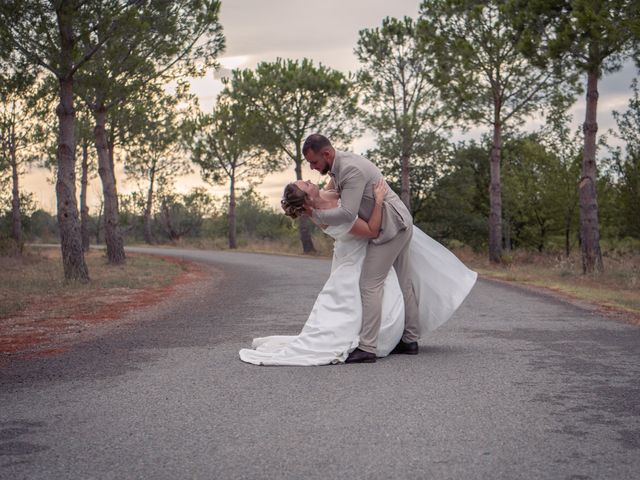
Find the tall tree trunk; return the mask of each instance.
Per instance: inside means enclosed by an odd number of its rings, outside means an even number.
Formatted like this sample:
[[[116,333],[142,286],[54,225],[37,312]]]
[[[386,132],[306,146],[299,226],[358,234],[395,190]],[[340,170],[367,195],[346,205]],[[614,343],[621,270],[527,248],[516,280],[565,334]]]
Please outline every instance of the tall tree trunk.
[[[90,230],[89,221],[90,223],[89,212],[87,202],[88,172],[88,141],[85,139],[82,140],[82,161],[81,184],[80,201],[81,223],[81,234],[83,250],[88,252],[90,245]]]
[[[570,254],[570,242],[571,220],[571,216],[567,215],[565,219],[565,256],[568,258]]]
[[[501,124],[499,120],[494,121],[493,141],[490,158],[490,204],[489,227],[489,257],[491,262],[498,263],[501,261],[502,251],[502,209],[501,186],[500,169],[501,165]]]
[[[300,236],[303,248],[303,253],[309,254],[315,252],[315,248],[312,241],[309,224],[309,219],[305,216],[301,216],[299,219],[299,226]]]
[[[15,138],[11,138],[11,143],[10,150],[12,173],[12,237],[16,243],[17,253],[21,254],[23,250],[23,237],[19,191],[19,179],[16,152]]]
[[[229,228],[229,249],[237,249],[237,242],[236,235],[237,237],[236,214],[236,205],[235,182],[235,173],[230,176],[230,192],[228,228]]]
[[[300,237],[303,249],[303,253],[307,254],[315,252],[315,248],[311,236],[309,225],[309,220],[305,215],[298,218]],[[302,167],[302,152],[298,142],[296,145],[296,155],[295,164],[296,180],[302,180],[301,165]]]
[[[162,209],[164,216],[166,230],[170,240],[173,242],[179,240],[179,236],[177,232],[174,228],[172,224],[170,211],[167,203],[164,200],[162,204]]]
[[[503,233],[504,235],[504,248],[507,252],[511,251],[511,241],[512,243],[511,234],[511,218],[507,210],[504,215]]]
[[[411,200],[410,177],[410,155],[404,152],[401,156],[401,199],[408,209],[411,213]]]
[[[565,256],[568,258],[571,252],[571,231],[576,204],[575,201],[570,200],[571,203],[565,213],[565,225],[564,229],[565,237]]]
[[[598,78],[598,71],[588,72],[587,79],[586,112],[583,126],[584,138],[584,146],[581,177],[578,187],[580,210],[580,224],[583,273],[592,273],[596,270],[600,272],[604,271],[599,239],[598,209],[596,185],[597,177],[596,154],[597,111],[598,92],[597,88]]]
[[[543,222],[539,222],[539,235],[538,250],[540,253],[544,251],[546,236],[547,231],[546,226]]]
[[[102,200],[100,204],[99,212],[98,214],[96,226],[96,244],[100,244],[100,240],[101,226],[103,222],[104,201]]]
[[[60,88],[60,101],[56,111],[59,121],[57,160],[58,165],[56,185],[57,205],[57,215],[59,227],[64,274],[66,280],[77,280],[83,282],[89,282],[89,275],[83,252],[76,198],[75,169],[75,114],[73,100],[72,52],[74,47],[74,34],[72,26],[72,19],[73,13],[69,2],[65,2],[57,11],[57,21],[61,38],[61,70],[66,73],[59,78]]]
[[[144,214],[144,224],[143,233],[146,244],[153,244],[154,242],[151,227],[151,215],[153,203],[153,192],[155,177],[155,161],[149,173],[149,185],[146,202]]]
[[[119,229],[117,190],[110,151],[106,133],[106,110],[99,108],[94,112],[96,123],[94,130],[96,148],[98,159],[98,171],[102,182],[104,201],[104,234],[106,246],[108,262],[111,264],[119,264],[124,263],[125,259],[124,244],[122,235]]]

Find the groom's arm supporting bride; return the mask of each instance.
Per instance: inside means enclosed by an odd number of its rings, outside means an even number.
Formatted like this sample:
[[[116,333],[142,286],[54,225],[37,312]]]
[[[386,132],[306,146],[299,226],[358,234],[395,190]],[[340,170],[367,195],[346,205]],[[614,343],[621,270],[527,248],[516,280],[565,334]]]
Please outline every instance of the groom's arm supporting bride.
[[[374,188],[374,196],[375,200],[374,207],[370,218],[368,222],[359,217],[356,220],[350,232],[351,234],[372,239],[378,238],[382,222],[383,203],[388,187],[383,177],[376,184]]]
[[[301,215],[306,215],[323,230],[329,225],[319,223],[311,214],[314,208],[325,209],[336,209],[339,205],[339,196],[335,190],[321,190],[313,182],[299,180],[286,186],[282,202],[282,206],[286,215],[295,218]],[[366,221],[358,216],[352,223],[349,233],[369,239],[374,239],[378,237],[381,228],[384,208],[383,204],[388,188],[384,178],[380,178],[373,188],[374,198],[374,206],[370,218]]]

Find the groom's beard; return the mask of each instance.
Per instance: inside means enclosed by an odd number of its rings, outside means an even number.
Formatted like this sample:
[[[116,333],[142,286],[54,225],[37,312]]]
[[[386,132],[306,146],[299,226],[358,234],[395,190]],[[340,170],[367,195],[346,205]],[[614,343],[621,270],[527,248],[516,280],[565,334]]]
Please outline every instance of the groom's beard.
[[[324,168],[321,172],[322,175],[326,175],[330,170],[330,169],[328,166]]]

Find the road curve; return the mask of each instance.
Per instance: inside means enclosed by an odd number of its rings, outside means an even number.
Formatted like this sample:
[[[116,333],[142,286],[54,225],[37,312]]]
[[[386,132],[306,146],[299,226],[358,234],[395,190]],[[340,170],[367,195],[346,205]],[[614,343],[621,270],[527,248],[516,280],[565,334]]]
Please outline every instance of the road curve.
[[[418,357],[393,356],[373,364],[318,367],[258,367],[241,363],[236,353],[257,335],[297,334],[329,272],[328,260],[269,255],[152,248],[131,248],[127,250],[173,255],[214,267],[217,281],[194,286],[191,294],[126,326],[55,357],[11,361],[0,372],[0,478],[27,479],[237,479],[421,478],[436,479],[636,479],[640,470],[640,328],[601,318],[596,314],[542,295],[481,280],[453,318],[423,339]]]

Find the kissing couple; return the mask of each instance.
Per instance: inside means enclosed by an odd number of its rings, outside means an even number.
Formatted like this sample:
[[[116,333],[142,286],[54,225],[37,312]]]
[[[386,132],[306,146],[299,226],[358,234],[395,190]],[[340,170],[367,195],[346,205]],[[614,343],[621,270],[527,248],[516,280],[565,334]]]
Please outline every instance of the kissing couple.
[[[412,216],[397,194],[388,188],[379,169],[369,160],[354,153],[336,150],[325,136],[313,133],[304,141],[303,154],[311,169],[331,177],[324,190],[309,181],[299,180],[286,186],[281,204],[285,214],[293,218],[306,215],[335,240],[330,276],[318,296],[306,322],[299,334],[294,336],[280,335],[254,338],[251,349],[243,349],[238,353],[242,361],[257,365],[296,365],[303,366],[348,363],[371,363],[390,354],[418,354],[420,335],[433,330],[448,320],[470,292],[476,281],[477,273],[467,268],[454,254],[413,225]]]

